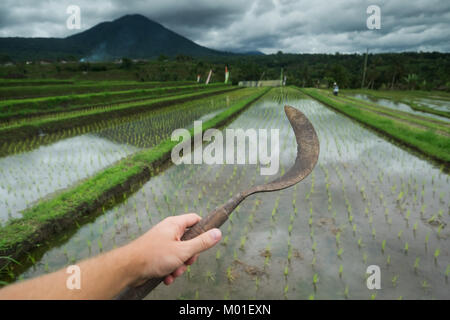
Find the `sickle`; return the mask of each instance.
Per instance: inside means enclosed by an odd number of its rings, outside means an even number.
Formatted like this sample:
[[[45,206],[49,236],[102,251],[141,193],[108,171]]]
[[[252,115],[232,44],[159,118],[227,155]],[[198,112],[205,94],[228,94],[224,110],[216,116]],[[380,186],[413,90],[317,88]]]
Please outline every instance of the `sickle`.
[[[218,228],[224,223],[235,208],[247,197],[252,194],[260,192],[268,192],[280,190],[287,188],[299,182],[311,173],[318,160],[320,147],[317,135],[312,125],[303,113],[293,107],[285,106],[285,112],[294,131],[297,143],[297,156],[294,164],[286,174],[269,183],[253,187],[237,194],[230,199],[223,205],[214,210],[185,232],[181,240],[189,240],[213,228]],[[147,280],[144,284],[136,287],[129,287],[122,291],[116,298],[122,300],[137,300],[142,299],[157,286],[163,281],[164,277]]]

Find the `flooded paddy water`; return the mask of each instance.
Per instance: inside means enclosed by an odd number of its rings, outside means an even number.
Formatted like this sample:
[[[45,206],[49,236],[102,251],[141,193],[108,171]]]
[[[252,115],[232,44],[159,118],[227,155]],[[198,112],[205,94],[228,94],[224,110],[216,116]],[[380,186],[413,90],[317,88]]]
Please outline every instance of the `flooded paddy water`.
[[[449,176],[438,167],[391,143],[347,118],[302,95],[296,89],[273,90],[241,114],[226,128],[280,128],[280,170],[276,176],[260,176],[260,165],[182,165],[170,167],[144,184],[138,191],[91,223],[85,224],[66,242],[52,248],[19,278],[28,278],[53,271],[82,259],[127,243],[142,234],[165,217],[193,211],[203,216],[226,201],[233,194],[281,175],[293,164],[296,154],[295,137],[282,107],[287,103],[305,113],[316,129],[321,145],[319,161],[312,174],[296,186],[281,191],[254,195],[245,200],[222,227],[223,238],[220,244],[201,255],[197,262],[171,286],[160,286],[149,295],[147,299],[363,299],[414,299],[449,298],[450,248]],[[381,272],[381,290],[369,290],[366,285],[366,270],[369,265],[379,265]]]

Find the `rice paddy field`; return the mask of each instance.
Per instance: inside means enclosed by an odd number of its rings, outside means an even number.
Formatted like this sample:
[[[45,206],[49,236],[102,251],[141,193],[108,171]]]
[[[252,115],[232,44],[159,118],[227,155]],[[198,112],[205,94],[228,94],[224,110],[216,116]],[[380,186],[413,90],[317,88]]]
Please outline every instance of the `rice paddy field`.
[[[78,226],[57,240],[42,244],[39,253],[30,252],[20,268],[3,267],[1,271],[3,284],[33,277],[47,273],[129,242],[166,217],[193,211],[204,216],[236,193],[284,174],[294,162],[297,150],[294,135],[282,108],[287,104],[301,110],[313,124],[320,140],[320,157],[314,171],[298,185],[282,191],[250,196],[236,209],[222,229],[222,242],[202,255],[172,286],[160,286],[148,295],[145,299],[449,299],[450,253],[450,182],[444,166],[432,161],[390,140],[304,94],[296,88],[272,88],[222,128],[246,129],[273,128],[280,129],[280,169],[276,176],[260,176],[260,165],[174,165],[166,167],[139,185],[136,191],[107,208],[95,218]],[[192,126],[194,120],[212,118],[230,106],[249,97],[260,89],[249,88],[224,93],[100,123],[19,142],[2,148],[7,151],[0,161],[0,221],[5,224],[35,202],[84,179],[126,157],[147,148],[151,148],[168,137],[175,128]],[[371,265],[379,265],[381,272],[381,290],[368,290],[366,268]],[[438,129],[446,131],[444,120]],[[445,99],[436,104],[447,105]]]
[[[371,90],[344,90],[343,92],[346,96],[373,103],[389,108],[421,116],[425,116],[440,120],[450,122],[450,95],[443,92],[408,91],[381,91],[379,92]]]
[[[20,217],[20,212],[38,200],[88,177],[127,156],[131,155],[144,148],[149,148],[168,138],[174,129],[191,126],[194,120],[207,119],[239,100],[247,97],[255,91],[251,89],[244,89],[208,98],[204,98],[127,117],[123,117],[91,125],[83,126],[75,130],[71,128],[51,135],[44,135],[4,145],[5,153],[12,152],[0,159],[0,172],[2,176],[0,183],[0,222],[4,222],[13,217]]]

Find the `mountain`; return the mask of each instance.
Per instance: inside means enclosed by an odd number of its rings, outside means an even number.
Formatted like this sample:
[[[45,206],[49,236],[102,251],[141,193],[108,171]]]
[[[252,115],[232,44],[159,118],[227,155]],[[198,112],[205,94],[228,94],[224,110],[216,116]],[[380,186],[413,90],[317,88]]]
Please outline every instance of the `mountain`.
[[[232,54],[207,48],[199,45],[188,39],[141,15],[136,14],[124,16],[111,22],[103,22],[83,32],[64,38],[0,38],[0,55],[6,55],[15,60],[28,60],[66,58],[71,56],[92,61],[110,60],[123,57],[136,58],[155,58],[162,54],[169,56],[180,54],[198,57],[205,56],[219,56]]]

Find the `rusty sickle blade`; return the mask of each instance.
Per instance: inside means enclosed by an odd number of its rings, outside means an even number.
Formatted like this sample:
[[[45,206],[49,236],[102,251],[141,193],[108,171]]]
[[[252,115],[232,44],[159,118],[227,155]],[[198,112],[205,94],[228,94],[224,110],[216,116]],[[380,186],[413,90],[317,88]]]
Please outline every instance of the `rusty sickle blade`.
[[[213,228],[218,228],[226,221],[233,210],[247,197],[252,194],[260,192],[269,192],[284,189],[294,185],[302,180],[310,174],[315,166],[318,160],[320,149],[319,141],[316,133],[311,123],[301,111],[289,106],[285,106],[284,109],[292,127],[297,141],[297,156],[294,164],[286,174],[269,183],[253,187],[237,194],[230,199],[222,206],[217,208],[183,234],[182,240],[189,240]],[[149,279],[147,282],[140,286],[126,289],[118,295],[117,299],[142,299],[164,279],[162,277],[157,279]]]

